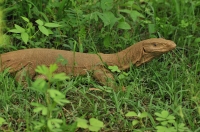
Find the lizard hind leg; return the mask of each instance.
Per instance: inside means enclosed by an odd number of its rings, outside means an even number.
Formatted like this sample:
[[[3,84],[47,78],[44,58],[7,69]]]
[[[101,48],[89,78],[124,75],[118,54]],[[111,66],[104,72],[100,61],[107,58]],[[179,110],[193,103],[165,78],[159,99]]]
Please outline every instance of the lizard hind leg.
[[[93,77],[102,84],[106,86],[107,86],[111,87],[115,89],[116,86],[115,83],[113,75],[110,71],[104,68],[100,68],[102,69],[98,69],[94,70]]]
[[[23,85],[27,85],[27,79],[30,79],[28,78],[32,79],[33,78],[35,74],[35,70],[33,69],[28,65],[24,67],[16,73],[15,78],[15,79],[18,83]]]

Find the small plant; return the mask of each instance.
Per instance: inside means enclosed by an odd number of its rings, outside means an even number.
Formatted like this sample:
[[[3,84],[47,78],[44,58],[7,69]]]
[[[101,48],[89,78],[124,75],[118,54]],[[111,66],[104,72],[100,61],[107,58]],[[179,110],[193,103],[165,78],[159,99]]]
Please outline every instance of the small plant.
[[[122,87],[125,80],[128,75],[129,74],[125,72],[120,70],[118,67],[119,66],[108,66],[108,69],[112,71],[110,72],[114,72],[112,73],[116,72],[119,73],[118,77],[119,81],[121,84]]]
[[[94,118],[90,118],[89,121],[90,124],[87,123],[89,122],[85,119],[77,118],[76,123],[77,121],[77,125],[79,128],[88,129],[91,131],[98,131],[104,126],[103,122],[98,120]]]
[[[129,117],[133,117],[137,118],[132,121],[132,125],[134,126],[138,124],[139,124],[143,127],[145,127],[145,126],[142,119],[147,117],[148,115],[148,113],[147,112],[137,113],[139,114],[135,113],[137,112],[131,111],[129,112],[124,116]]]
[[[157,132],[170,132],[168,131],[173,132],[190,132],[190,131],[187,127],[186,128],[184,123],[182,123],[179,124],[175,121],[175,117],[172,115],[168,113],[170,112],[163,110],[165,111],[163,111],[160,113],[156,112],[155,115],[157,116],[156,120],[160,122],[159,123],[162,125],[156,126]]]
[[[8,31],[10,32],[20,34],[21,37],[18,36],[18,38],[21,38],[24,43],[27,44],[30,39],[35,38],[34,36],[36,35],[38,31],[35,31],[35,27],[36,28],[33,24],[29,19],[25,17],[20,17],[26,22],[27,22],[26,28],[24,28],[16,24],[15,25],[15,29],[12,29]],[[50,28],[55,28],[60,26],[59,24],[55,23],[51,23],[45,22],[39,19],[35,21],[38,26],[37,26],[40,32],[45,35],[48,36],[51,34],[53,34],[53,33]]]
[[[66,103],[70,103],[70,101],[66,99],[65,98],[65,94],[61,93],[61,92],[54,88],[51,88],[51,84],[56,82],[63,81],[67,79],[69,79],[70,78],[63,73],[55,74],[54,75],[55,70],[59,67],[55,64],[51,64],[49,68],[43,65],[36,68],[36,72],[37,72],[45,76],[48,81],[47,83],[45,80],[46,79],[37,79],[35,80],[37,81],[33,82],[32,89],[39,92],[43,94],[45,98],[45,104],[40,103],[36,102],[32,102],[31,105],[34,106],[33,112],[39,114],[40,116],[39,120],[37,121],[33,121],[34,126],[34,130],[41,131],[47,131],[58,132],[62,130],[61,127],[64,122],[56,116],[61,111],[62,105],[63,107]]]

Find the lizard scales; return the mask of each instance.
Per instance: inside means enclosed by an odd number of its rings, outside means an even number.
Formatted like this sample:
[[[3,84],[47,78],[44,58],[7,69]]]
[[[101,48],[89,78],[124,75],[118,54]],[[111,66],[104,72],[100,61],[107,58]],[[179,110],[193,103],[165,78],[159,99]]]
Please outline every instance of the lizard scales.
[[[63,72],[74,75],[74,76],[86,74],[87,71],[93,71],[93,77],[100,81],[102,83],[107,85],[106,82],[107,78],[114,79],[112,74],[105,68],[105,64],[110,65],[114,65],[118,66],[120,70],[124,70],[129,68],[131,63],[138,66],[153,59],[154,58],[174,49],[177,45],[172,41],[160,38],[153,38],[151,39],[143,40],[119,52],[112,54],[105,54],[101,53],[93,54],[76,52],[70,51],[50,49],[38,48],[19,50],[6,53],[0,55],[1,59],[0,71],[10,67],[9,72],[13,73],[17,72],[16,78],[18,79],[24,69],[32,79],[35,75],[35,68],[39,65],[44,65],[48,66],[51,64],[55,63],[59,55],[60,55],[67,60],[67,64],[63,65],[59,64],[58,67],[57,72]]]

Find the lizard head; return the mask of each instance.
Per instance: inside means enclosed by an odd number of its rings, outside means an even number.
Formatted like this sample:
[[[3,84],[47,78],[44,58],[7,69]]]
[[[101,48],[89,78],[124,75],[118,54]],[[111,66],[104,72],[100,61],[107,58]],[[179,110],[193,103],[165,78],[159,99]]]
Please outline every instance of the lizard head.
[[[149,39],[139,42],[140,45],[142,45],[142,52],[143,52],[140,59],[136,62],[136,66],[138,66],[153,59],[154,58],[159,56],[174,49],[176,46],[176,45],[173,41],[160,38],[151,38],[153,39]]]

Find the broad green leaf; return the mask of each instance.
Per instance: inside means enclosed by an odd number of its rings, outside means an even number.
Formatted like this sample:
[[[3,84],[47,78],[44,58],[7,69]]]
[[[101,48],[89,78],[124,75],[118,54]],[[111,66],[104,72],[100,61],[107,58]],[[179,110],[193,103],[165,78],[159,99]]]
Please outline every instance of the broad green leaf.
[[[167,131],[165,132],[177,132],[177,130],[173,127],[169,127]],[[179,130],[179,132],[180,132],[180,131]],[[185,132],[185,131],[184,130],[184,132]]]
[[[91,118],[89,119],[90,125],[99,127],[103,127],[103,122],[98,120],[99,119]]]
[[[62,99],[64,98],[60,99],[59,97],[57,97],[53,99],[55,103],[56,102],[58,105],[63,106],[68,103],[70,103],[70,101],[66,99]]]
[[[33,112],[38,113],[41,111],[42,113],[42,115],[47,115],[48,109],[47,111],[47,107],[43,105],[38,103],[32,102],[31,105],[36,107],[33,109]]]
[[[165,119],[170,120],[174,120],[176,118],[174,116],[170,115]]]
[[[188,27],[189,23],[184,20],[181,20],[181,22],[180,26],[183,28],[184,28]]]
[[[121,81],[121,79],[125,79],[125,76],[126,78],[129,74],[125,72],[121,72],[123,73],[118,76],[118,77]]]
[[[124,6],[131,8],[134,3],[134,1],[130,0],[132,1],[128,1],[124,3]]]
[[[107,11],[112,9],[114,4],[113,5],[113,0],[101,0],[101,7],[103,11]]]
[[[200,42],[200,37],[194,39],[196,40],[193,42],[198,43]]]
[[[59,74],[54,74],[52,78],[52,80],[59,80],[60,81],[69,80],[70,78],[68,75],[67,77],[65,73],[57,73]]]
[[[21,17],[24,21],[29,22],[29,19],[25,17],[21,16]]]
[[[160,113],[156,112],[155,115],[159,117],[163,117],[162,116]]]
[[[118,11],[121,12],[129,14],[131,13],[131,10],[126,9],[122,9]]]
[[[43,121],[38,122],[40,121],[32,121],[33,125],[34,123],[34,128],[35,130],[39,130],[46,125],[45,121],[41,119]]]
[[[99,18],[103,21],[104,25],[105,28],[107,26],[110,25],[110,30],[114,25],[120,18],[116,18],[114,14],[112,12],[108,11],[103,13],[98,13]]]
[[[157,132],[167,132],[168,128],[164,126],[156,126]]]
[[[168,121],[163,121],[160,123],[164,126],[166,126],[168,123]]]
[[[175,123],[175,120],[167,120],[169,124],[170,123]]]
[[[117,77],[121,80],[125,79],[125,75],[123,74],[121,74]]]
[[[130,15],[133,21],[138,21],[139,16],[141,18],[145,18],[143,14],[135,10],[134,10],[130,12]]]
[[[83,128],[85,129],[89,127],[87,123],[88,123],[88,121],[84,119],[78,118],[76,119],[77,125],[78,127]]]
[[[100,130],[102,128],[95,126],[90,126],[87,128],[91,131],[96,132]]]
[[[137,113],[133,112],[135,111],[131,111],[129,112],[124,116],[130,117],[137,116]]]
[[[48,128],[52,131],[60,132],[59,131],[61,132],[63,130],[60,129],[61,125],[63,122],[61,119],[48,119],[47,124]]]
[[[132,1],[128,1],[123,4],[123,5],[132,9],[141,10],[141,6],[137,4],[135,4],[134,0],[130,0]]]
[[[162,118],[158,117],[160,118],[156,118],[156,120],[161,121],[165,121],[166,119],[167,118]]]
[[[38,26],[38,27],[41,32],[47,36],[49,36],[49,33],[47,28],[41,25]]]
[[[22,33],[16,29],[12,29],[8,31],[10,32],[17,33]]]
[[[109,69],[113,72],[121,72],[117,66],[108,66],[108,70]]]
[[[45,93],[48,87],[47,82],[43,79],[39,78],[35,80],[32,84],[31,90],[32,89],[39,92],[44,93]]]
[[[54,101],[55,102],[60,105],[62,106],[66,104],[66,103],[70,103],[70,101],[66,99],[65,100],[65,95],[60,92],[60,91],[53,89],[49,89],[48,92],[50,95],[50,96]]]
[[[148,113],[146,112],[142,112],[139,117],[140,118],[144,118],[148,116]]]
[[[49,69],[44,65],[40,65],[42,66],[37,66],[35,70],[36,72],[44,75],[48,75],[49,71]]]
[[[169,116],[169,112],[167,111],[162,111],[161,114],[163,118],[167,118]]]
[[[45,23],[44,26],[47,27],[59,27],[62,26],[56,23]]]
[[[110,45],[110,39],[111,39],[110,35],[106,35],[104,38],[103,43],[106,48],[108,48]]]
[[[48,28],[49,29],[47,29],[49,34],[53,34],[52,30]]]
[[[25,44],[27,44],[28,40],[29,40],[29,36],[26,32],[22,32],[21,35],[21,37]]]
[[[117,27],[121,29],[127,30],[131,29],[130,25],[126,22],[125,21],[123,22],[119,22]]]
[[[90,14],[86,15],[86,17],[89,17],[87,18],[93,20],[94,19],[97,23],[98,19],[98,13],[100,12],[95,12],[97,11],[93,12]]]
[[[49,89],[48,91],[50,95],[51,98],[54,98],[58,96],[61,98],[65,98],[65,95],[63,94],[59,91],[55,89]]]
[[[132,123],[133,127],[134,126],[140,122],[137,120],[133,120]]]
[[[25,32],[25,29],[20,26],[16,24],[15,23],[15,27],[20,33]]]
[[[57,64],[50,64],[49,71],[51,74],[57,70],[58,68]]]
[[[148,29],[150,34],[152,34],[156,32],[155,25],[156,24],[148,24]]]
[[[45,25],[44,24],[44,22],[39,19],[35,21],[39,26]]]
[[[160,126],[156,126],[157,132],[177,132],[174,127],[170,127]]]
[[[5,119],[1,117],[0,118],[0,126],[6,123]]]
[[[124,76],[128,76],[130,74],[126,72],[122,72],[122,73]]]
[[[181,124],[174,123],[174,125],[177,131],[178,130],[180,132],[190,132],[188,128],[184,126],[186,125],[183,123],[179,123]]]
[[[58,105],[63,106],[68,103],[70,103],[70,101],[64,98],[58,96],[54,98],[53,97],[54,103],[55,101]]]

